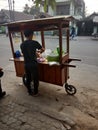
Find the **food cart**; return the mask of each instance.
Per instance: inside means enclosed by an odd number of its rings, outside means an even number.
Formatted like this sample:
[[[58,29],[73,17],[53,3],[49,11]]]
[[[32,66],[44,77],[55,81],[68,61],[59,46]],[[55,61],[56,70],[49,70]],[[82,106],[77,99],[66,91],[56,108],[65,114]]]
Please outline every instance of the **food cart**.
[[[23,33],[24,29],[31,29],[35,32],[40,32],[42,46],[46,49],[45,36],[45,31],[57,32],[59,54],[58,56],[58,60],[51,61],[46,60],[41,62],[41,61],[38,62],[39,68],[39,77],[40,81],[57,85],[62,86],[64,86],[67,93],[71,95],[73,95],[76,93],[76,89],[73,85],[69,85],[67,82],[67,80],[69,77],[69,67],[75,67],[75,65],[71,65],[70,62],[73,60],[79,60],[77,59],[73,59],[69,58],[69,23],[72,18],[71,16],[66,16],[68,17],[51,17],[47,18],[37,19],[22,21],[14,22],[7,24],[9,35],[10,42],[13,58],[10,58],[11,61],[14,61],[15,68],[16,72],[16,76],[24,78],[23,79],[24,85],[26,81],[26,75],[24,69],[24,60],[22,56],[17,58],[16,56],[15,58],[15,52],[13,38],[13,34],[18,33],[20,33],[21,41],[22,43],[24,40],[24,35]],[[63,41],[63,37],[67,38],[66,39],[65,43],[66,45],[66,51],[63,52],[63,47],[62,43]],[[63,34],[64,30],[66,32],[65,35]],[[55,36],[52,36],[49,38],[53,37],[57,37]],[[55,44],[54,42],[53,44]]]

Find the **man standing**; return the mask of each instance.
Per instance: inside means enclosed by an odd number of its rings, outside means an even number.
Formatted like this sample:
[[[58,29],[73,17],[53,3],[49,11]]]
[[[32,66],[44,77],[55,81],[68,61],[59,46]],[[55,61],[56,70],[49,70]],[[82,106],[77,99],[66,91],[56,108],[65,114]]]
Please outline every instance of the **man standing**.
[[[20,46],[22,52],[24,57],[24,64],[27,81],[26,86],[29,94],[33,96],[37,96],[38,94],[39,79],[38,68],[37,55],[40,53],[44,52],[44,48],[37,42],[38,41],[32,40],[33,36],[33,31],[29,29],[28,29],[24,31],[24,36],[25,34],[26,39]],[[34,90],[32,93],[31,85],[31,81],[35,82],[34,83]]]
[[[75,27],[72,27],[71,30],[71,38],[72,40],[75,36]]]

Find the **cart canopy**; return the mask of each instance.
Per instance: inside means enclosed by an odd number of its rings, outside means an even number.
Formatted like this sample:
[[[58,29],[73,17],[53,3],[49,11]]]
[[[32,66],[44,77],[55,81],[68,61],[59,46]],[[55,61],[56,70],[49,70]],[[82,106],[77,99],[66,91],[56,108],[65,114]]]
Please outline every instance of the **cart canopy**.
[[[29,29],[29,28],[35,31],[44,31],[51,30],[55,30],[61,27],[64,28],[69,27],[69,21],[73,19],[75,19],[71,16],[60,16],[56,17],[52,17],[39,19],[26,20],[14,22],[12,22],[4,25],[8,26],[8,30],[11,32],[16,31],[21,31],[25,29]]]

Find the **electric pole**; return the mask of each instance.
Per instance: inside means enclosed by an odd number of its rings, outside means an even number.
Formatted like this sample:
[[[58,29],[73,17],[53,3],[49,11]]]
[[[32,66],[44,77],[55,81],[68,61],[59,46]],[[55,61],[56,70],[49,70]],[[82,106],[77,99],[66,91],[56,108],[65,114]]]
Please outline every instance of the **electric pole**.
[[[10,17],[10,21],[14,21],[15,20],[14,11],[14,7],[15,1],[14,0],[12,1],[13,0],[8,0],[9,11]]]

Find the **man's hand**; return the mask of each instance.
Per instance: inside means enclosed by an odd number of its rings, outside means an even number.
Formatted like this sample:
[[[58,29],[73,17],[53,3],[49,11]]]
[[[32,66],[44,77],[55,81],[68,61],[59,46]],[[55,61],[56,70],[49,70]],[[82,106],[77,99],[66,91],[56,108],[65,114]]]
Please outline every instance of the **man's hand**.
[[[36,51],[36,55],[38,57],[36,58],[41,57],[41,53],[38,51]]]

